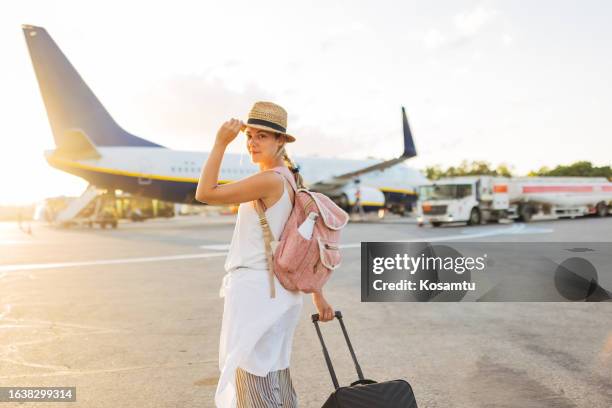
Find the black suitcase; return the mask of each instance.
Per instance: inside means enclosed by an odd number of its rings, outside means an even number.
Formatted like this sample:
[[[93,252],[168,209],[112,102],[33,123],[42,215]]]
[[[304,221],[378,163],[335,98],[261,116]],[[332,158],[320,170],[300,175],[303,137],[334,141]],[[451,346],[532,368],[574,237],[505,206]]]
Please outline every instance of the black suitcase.
[[[359,379],[348,386],[340,387],[334,370],[318,324],[319,314],[313,314],[312,319],[322,346],[323,352],[335,389],[335,390],[329,397],[322,408],[418,408],[413,391],[409,383],[402,379],[382,382],[378,382],[364,378],[361,368],[357,360],[342,319],[342,315],[340,311],[336,311],[335,316],[339,322],[354,363]]]

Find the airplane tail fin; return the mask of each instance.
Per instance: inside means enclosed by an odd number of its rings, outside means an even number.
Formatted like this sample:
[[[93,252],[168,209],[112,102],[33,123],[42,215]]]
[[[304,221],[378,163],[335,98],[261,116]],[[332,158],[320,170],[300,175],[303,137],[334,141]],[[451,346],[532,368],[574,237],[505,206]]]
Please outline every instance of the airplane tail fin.
[[[402,109],[403,130],[404,142],[404,151],[401,157],[411,158],[417,155],[415,144],[413,139],[411,130],[409,126],[407,117],[404,106]]]
[[[23,30],[54,138],[56,146],[60,149],[71,151],[82,150],[84,146],[89,147],[102,146],[136,146],[165,147],[145,139],[133,135],[124,130],[117,124],[84,81],[44,28],[28,25],[22,25]]]

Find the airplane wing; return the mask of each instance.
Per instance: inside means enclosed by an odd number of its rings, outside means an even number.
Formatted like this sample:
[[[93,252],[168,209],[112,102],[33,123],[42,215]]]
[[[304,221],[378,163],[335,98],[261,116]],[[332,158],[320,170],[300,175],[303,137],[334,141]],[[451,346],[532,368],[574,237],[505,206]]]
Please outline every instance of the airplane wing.
[[[399,157],[381,162],[364,168],[335,176],[327,180],[322,180],[309,185],[309,189],[322,192],[338,188],[348,183],[358,176],[374,171],[386,169],[417,155],[415,146],[404,107],[402,107],[403,132],[404,144],[404,151]]]

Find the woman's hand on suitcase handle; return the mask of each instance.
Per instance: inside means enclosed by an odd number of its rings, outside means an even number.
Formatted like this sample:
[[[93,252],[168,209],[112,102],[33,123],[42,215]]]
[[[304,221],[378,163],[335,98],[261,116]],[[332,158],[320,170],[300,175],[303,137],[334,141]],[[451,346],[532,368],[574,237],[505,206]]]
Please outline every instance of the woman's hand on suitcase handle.
[[[313,303],[317,309],[319,316],[319,321],[324,322],[328,321],[333,320],[334,316],[334,311],[331,305],[325,299],[322,292],[314,292],[312,296]]]

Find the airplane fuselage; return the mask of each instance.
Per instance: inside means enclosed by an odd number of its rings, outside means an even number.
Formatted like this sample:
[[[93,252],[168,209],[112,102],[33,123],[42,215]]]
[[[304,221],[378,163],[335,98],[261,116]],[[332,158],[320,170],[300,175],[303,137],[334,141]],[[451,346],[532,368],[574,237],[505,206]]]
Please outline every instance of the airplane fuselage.
[[[209,154],[205,152],[183,151],[152,147],[98,147],[99,158],[76,160],[64,157],[55,150],[46,151],[45,156],[51,166],[80,177],[99,187],[109,189],[119,189],[141,196],[179,203],[202,204],[194,198],[201,171]],[[385,193],[388,197],[411,196],[415,195],[415,187],[424,182],[424,177],[417,171],[403,165],[398,165],[381,171],[377,171],[361,176],[361,188],[373,188]],[[357,160],[296,156],[293,160],[298,164],[306,186],[313,183],[375,163],[377,160]],[[223,160],[219,175],[219,184],[232,182],[246,177],[259,171],[258,165],[252,163],[248,154],[226,153]],[[384,202],[364,202],[365,207],[383,207]],[[342,189],[325,192],[331,196],[339,196],[343,193]]]

